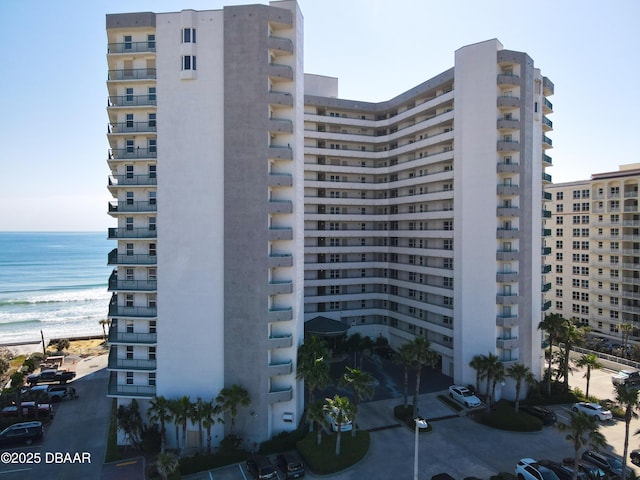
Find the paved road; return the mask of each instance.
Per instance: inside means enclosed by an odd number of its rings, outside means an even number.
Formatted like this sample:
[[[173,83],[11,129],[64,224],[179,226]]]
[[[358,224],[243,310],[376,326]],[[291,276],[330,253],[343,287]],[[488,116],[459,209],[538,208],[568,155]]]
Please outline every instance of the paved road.
[[[76,370],[78,377],[69,384],[74,386],[80,398],[75,400],[66,400],[55,405],[55,418],[45,430],[45,438],[41,443],[28,447],[16,448],[9,451],[22,453],[34,459],[38,453],[40,457],[40,463],[22,464],[0,464],[0,480],[59,480],[100,479],[104,460],[111,401],[105,396],[107,380],[106,355],[79,361],[70,367]]]

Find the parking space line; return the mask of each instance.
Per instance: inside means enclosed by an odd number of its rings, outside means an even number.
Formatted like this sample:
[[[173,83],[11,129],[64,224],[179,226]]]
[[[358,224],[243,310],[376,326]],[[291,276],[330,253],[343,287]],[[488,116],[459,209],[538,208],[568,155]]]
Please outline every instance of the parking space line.
[[[244,480],[247,480],[247,477],[245,475],[241,465],[239,464],[238,463],[238,467],[240,471],[240,473],[241,473]]]
[[[2,471],[1,470],[0,475],[5,474],[20,472],[27,471],[31,470],[31,468],[27,468],[25,469],[18,469],[6,471]]]
[[[214,480],[214,478],[212,472],[212,471],[207,472],[209,473],[209,476],[210,480]]]

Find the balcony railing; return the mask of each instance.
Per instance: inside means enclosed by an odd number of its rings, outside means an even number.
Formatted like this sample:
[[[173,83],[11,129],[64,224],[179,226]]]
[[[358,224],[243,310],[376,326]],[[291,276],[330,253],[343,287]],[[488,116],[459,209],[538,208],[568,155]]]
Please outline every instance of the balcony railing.
[[[131,370],[152,371],[157,369],[157,363],[155,359],[138,359],[118,358],[116,350],[112,349],[109,354],[107,368],[111,370]]]
[[[149,307],[125,306],[114,304],[109,305],[108,315],[111,317],[131,317],[150,318],[157,317],[157,307]]]
[[[128,147],[130,148],[116,148],[108,150],[108,160],[123,160],[138,159],[157,158],[157,151],[156,147],[152,148]]]
[[[136,53],[152,52],[156,52],[156,42],[152,40],[151,41],[135,42],[111,43],[108,44],[108,54]]]
[[[543,265],[542,268],[542,272],[540,273],[545,274],[550,273],[552,269],[552,266],[550,265]]]
[[[146,95],[128,95],[118,96],[116,95],[108,97],[108,107],[122,107],[145,106],[157,106],[157,99],[156,94]]]
[[[544,106],[548,108],[548,109],[552,111],[553,109],[553,105],[546,97],[544,100]]]
[[[153,255],[143,254],[118,254],[117,247],[109,252],[108,257],[108,265],[153,265],[157,264],[157,256]]]
[[[543,303],[542,307],[542,311],[550,310],[552,303],[551,301],[547,301]]]
[[[292,390],[291,386],[286,388],[273,388],[269,391],[268,396],[268,402],[271,403],[285,402],[292,399]]]
[[[141,398],[148,398],[156,396],[156,387],[151,385],[145,385],[123,384],[118,383],[117,374],[116,372],[111,372],[108,385],[108,395],[111,396],[136,397]]]
[[[153,121],[145,121],[139,122],[129,121],[112,123],[108,124],[108,134],[119,134],[142,133],[157,132],[157,125],[156,121],[152,120]]]
[[[544,115],[542,121],[544,125],[548,126],[549,128],[553,128],[553,122],[550,120],[545,116]]]
[[[549,145],[547,146],[552,146],[552,139],[544,135],[543,135],[542,139],[544,144]]]
[[[551,218],[552,214],[553,213],[549,210],[542,210],[542,217],[545,218]]]
[[[157,205],[155,201],[126,201],[122,202],[108,202],[108,212],[110,213],[149,212],[153,212],[157,211]]]
[[[548,156],[550,155],[543,154],[542,156],[542,160],[547,166],[551,166],[552,164],[552,157]]]
[[[157,232],[155,229],[143,228],[134,228],[130,229],[126,228],[108,228],[108,238],[111,239],[127,238],[131,239],[138,238],[144,239],[149,238],[157,238]]]
[[[153,291],[157,290],[157,280],[127,280],[123,279],[119,280],[116,272],[113,272],[110,277],[108,283],[108,291]]]
[[[156,68],[143,68],[141,69],[126,69],[108,70],[108,81],[118,81],[137,80],[141,80],[156,79]]]
[[[545,182],[552,182],[552,177],[551,175],[546,173],[542,173],[542,180]]]
[[[114,329],[117,327],[112,327],[109,332],[108,339],[108,343],[140,344],[145,344],[152,345],[157,343],[157,333],[139,333],[123,332],[119,332]]]
[[[153,186],[157,185],[157,177],[155,174],[151,175],[146,174],[144,175],[117,175],[109,176],[108,181],[108,186],[111,187],[140,186]]]

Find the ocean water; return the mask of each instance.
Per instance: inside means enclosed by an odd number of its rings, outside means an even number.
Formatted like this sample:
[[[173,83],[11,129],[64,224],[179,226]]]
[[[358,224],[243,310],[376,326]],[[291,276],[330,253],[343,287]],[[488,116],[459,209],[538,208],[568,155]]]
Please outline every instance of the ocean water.
[[[107,290],[108,277],[112,267],[107,267],[107,253],[116,246],[115,242],[107,240],[106,232],[73,233],[69,232],[0,232],[0,344],[40,340],[40,330],[46,339],[102,334],[102,327],[98,322],[107,317],[109,299],[111,295]]]

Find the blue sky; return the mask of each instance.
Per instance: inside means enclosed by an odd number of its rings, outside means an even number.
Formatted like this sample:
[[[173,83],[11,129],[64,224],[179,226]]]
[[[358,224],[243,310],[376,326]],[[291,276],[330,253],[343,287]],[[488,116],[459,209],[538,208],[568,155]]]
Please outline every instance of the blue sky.
[[[507,49],[527,52],[544,74],[555,83],[553,130],[553,167],[547,170],[556,182],[586,179],[593,173],[615,170],[622,164],[640,162],[633,145],[639,125],[640,97],[638,61],[640,2],[633,0],[602,1],[584,0],[521,2],[450,0],[444,3],[430,0],[298,0],[305,19],[305,72],[339,77],[340,97],[371,101],[386,100],[453,66],[454,51],[462,46],[497,37]],[[45,231],[105,231],[116,222],[105,213],[110,196],[107,187],[106,47],[105,14],[136,11],[178,11],[185,8],[202,10],[258,1],[90,0],[0,0],[0,56],[4,64],[0,85],[4,94],[0,100],[0,230]]]

